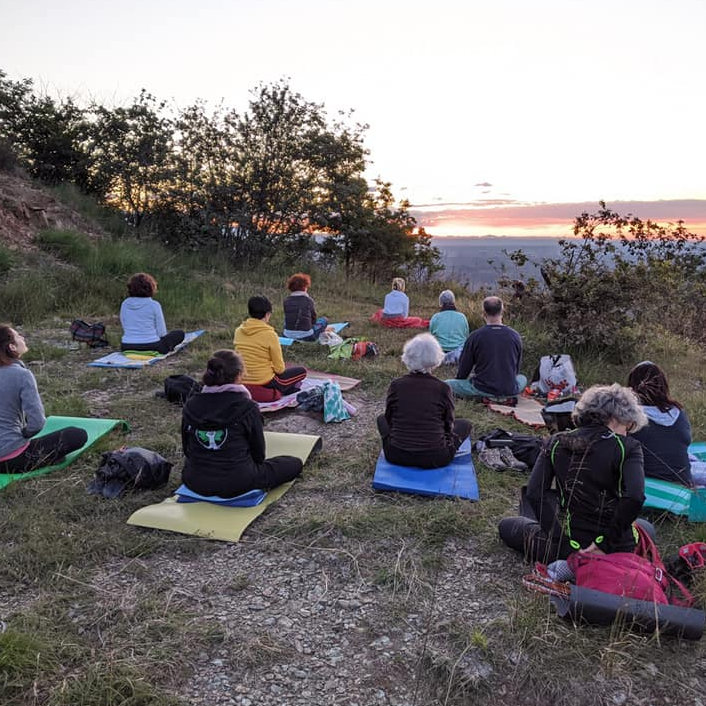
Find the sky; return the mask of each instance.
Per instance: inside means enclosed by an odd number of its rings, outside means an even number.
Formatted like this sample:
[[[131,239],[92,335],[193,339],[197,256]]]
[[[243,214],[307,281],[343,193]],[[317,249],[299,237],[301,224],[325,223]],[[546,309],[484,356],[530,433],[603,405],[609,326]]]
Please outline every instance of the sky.
[[[50,93],[120,104],[144,88],[182,108],[199,98],[245,110],[252,87],[284,77],[308,100],[324,103],[332,118],[340,110],[355,109],[354,118],[369,125],[366,140],[371,160],[366,176],[392,181],[394,194],[410,201],[421,224],[436,235],[566,234],[574,216],[604,200],[616,210],[627,209],[641,218],[684,219],[690,228],[706,234],[706,92],[703,88],[706,71],[706,1],[702,0],[374,0],[122,0],[0,0],[0,67],[14,79],[28,77]]]

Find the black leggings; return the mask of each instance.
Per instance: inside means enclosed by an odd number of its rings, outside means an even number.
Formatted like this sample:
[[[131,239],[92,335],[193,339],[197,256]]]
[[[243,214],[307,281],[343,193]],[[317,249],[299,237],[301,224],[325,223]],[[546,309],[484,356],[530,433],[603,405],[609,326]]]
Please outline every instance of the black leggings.
[[[378,416],[377,421],[378,430],[382,439],[384,455],[389,462],[397,465],[415,467],[427,469],[444,467],[450,463],[460,445],[472,433],[472,425],[470,421],[463,419],[456,419],[454,423],[454,434],[456,438],[455,444],[451,446],[438,448],[426,451],[415,451],[400,449],[392,445],[389,440],[390,429],[385,414]]]
[[[563,534],[559,537],[549,534],[542,529],[538,521],[528,517],[516,516],[501,520],[498,527],[501,540],[510,547],[522,553],[527,561],[537,561],[547,564],[559,559],[566,559],[568,555],[575,551],[569,544],[569,539]],[[639,518],[634,522],[645,529],[654,540],[655,534],[654,527],[646,520]],[[634,546],[619,547],[618,550],[627,552],[634,551]]]
[[[183,342],[185,335],[184,330],[174,330],[169,332],[157,341],[139,344],[137,343],[121,343],[121,351],[155,351],[164,354],[168,353],[173,350],[176,346]]]
[[[282,373],[276,374],[272,380],[261,387],[272,388],[280,391],[284,395],[292,394],[298,391],[301,382],[306,378],[307,372],[304,367],[294,366],[285,369]]]
[[[0,473],[22,473],[55,464],[63,459],[67,454],[84,446],[89,438],[86,431],[77,427],[68,427],[35,439],[30,440],[29,445],[21,454],[9,460],[0,462]]]

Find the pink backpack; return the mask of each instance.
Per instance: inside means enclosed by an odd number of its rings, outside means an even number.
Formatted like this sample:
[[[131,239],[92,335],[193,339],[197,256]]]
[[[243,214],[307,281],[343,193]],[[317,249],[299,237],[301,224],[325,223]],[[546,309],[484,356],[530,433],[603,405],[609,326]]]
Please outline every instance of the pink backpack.
[[[576,552],[568,557],[567,561],[575,576],[576,585],[612,594],[657,603],[668,604],[667,591],[669,587],[669,580],[665,571],[648,560],[634,553],[618,552],[610,554],[584,553]]]

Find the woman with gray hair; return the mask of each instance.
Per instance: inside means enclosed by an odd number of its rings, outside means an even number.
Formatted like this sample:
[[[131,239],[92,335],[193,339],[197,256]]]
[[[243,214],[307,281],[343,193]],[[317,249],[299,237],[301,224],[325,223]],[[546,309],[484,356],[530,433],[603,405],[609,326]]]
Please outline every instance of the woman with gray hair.
[[[449,464],[461,443],[471,434],[472,428],[470,421],[454,418],[454,403],[450,388],[444,382],[433,375],[432,371],[440,365],[444,354],[437,340],[429,333],[417,335],[406,343],[403,349],[402,361],[409,371],[407,375],[393,380],[388,390],[385,413],[377,418],[378,429],[382,439],[384,455],[390,463],[421,468],[439,468]]]
[[[433,315],[430,321],[429,328],[431,333],[438,341],[445,354],[442,365],[454,365],[458,363],[462,350],[469,333],[469,326],[465,315],[457,310],[454,293],[448,289],[441,292],[439,299],[440,311]]]
[[[614,384],[610,386],[593,386],[585,392],[576,405],[573,416],[578,429],[553,435],[545,444],[531,473],[522,506],[525,517],[505,518],[499,524],[500,537],[509,546],[524,553],[528,559],[549,562],[565,558],[574,551],[611,553],[635,551],[637,533],[633,525],[644,503],[644,477],[642,448],[640,442],[627,435],[644,427],[647,419],[634,392],[628,388]]]

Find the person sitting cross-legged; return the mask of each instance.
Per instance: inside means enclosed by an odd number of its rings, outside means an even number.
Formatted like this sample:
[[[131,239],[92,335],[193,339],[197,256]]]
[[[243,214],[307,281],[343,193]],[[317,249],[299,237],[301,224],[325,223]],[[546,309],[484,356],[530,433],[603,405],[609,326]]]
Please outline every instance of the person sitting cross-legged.
[[[234,347],[243,358],[245,369],[242,381],[250,390],[255,400],[265,402],[296,392],[306,376],[306,369],[299,366],[286,368],[278,335],[269,322],[272,312],[272,305],[265,296],[252,296],[248,302],[249,317],[236,329],[234,337]]]
[[[185,458],[182,476],[183,483],[191,490],[202,495],[230,498],[252,490],[272,488],[295,478],[302,472],[302,460],[291,456],[278,456],[266,459],[262,415],[242,382],[244,368],[242,358],[232,351],[222,350],[214,353],[209,360],[203,378],[204,387],[200,393],[190,397],[184,405],[181,425],[182,445]]]
[[[457,364],[464,345],[469,333],[469,326],[466,316],[457,310],[454,293],[450,290],[443,290],[439,296],[440,311],[432,316],[429,326],[430,332],[438,340],[445,355],[441,365],[450,365]]]
[[[284,313],[285,317],[284,336],[296,340],[312,342],[317,341],[319,336],[326,328],[328,321],[325,317],[317,317],[314,301],[308,293],[311,283],[311,279],[309,275],[302,273],[296,273],[287,280],[287,287],[291,293],[283,302]]]
[[[407,342],[403,349],[402,361],[410,372],[406,375],[392,381],[388,390],[385,413],[377,418],[377,422],[385,457],[390,463],[421,468],[440,468],[449,464],[463,441],[471,435],[472,427],[468,420],[454,418],[454,403],[450,388],[432,374],[432,370],[439,366],[444,354],[436,339],[430,334],[419,334]]]
[[[483,300],[483,317],[486,323],[471,333],[464,345],[460,358],[456,378],[445,380],[456,396],[464,398],[516,398],[527,383],[527,378],[519,372],[522,360],[523,344],[519,333],[503,323],[503,302],[499,297],[491,296]]]

